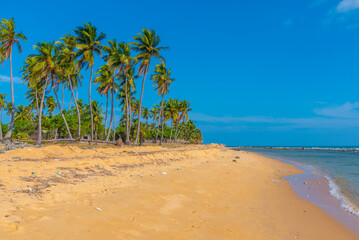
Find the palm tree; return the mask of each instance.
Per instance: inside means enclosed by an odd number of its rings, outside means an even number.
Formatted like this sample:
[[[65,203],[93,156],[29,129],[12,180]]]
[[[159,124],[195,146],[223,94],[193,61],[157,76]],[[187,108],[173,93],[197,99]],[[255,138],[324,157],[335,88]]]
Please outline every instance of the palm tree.
[[[179,112],[181,113],[179,117],[178,118],[178,123],[176,125],[175,136],[175,141],[174,139],[175,143],[183,126],[185,121],[189,119],[188,116],[188,112],[192,110],[190,107],[190,102],[186,101],[188,100],[183,100],[183,101],[179,103]],[[180,128],[177,133],[178,125],[178,124],[181,120],[182,122],[181,128]]]
[[[26,121],[32,121],[33,115],[32,111],[33,109],[32,107],[28,105],[29,106],[17,105],[15,109],[15,121],[21,120]]]
[[[26,41],[24,40],[28,39],[21,33],[15,33],[15,22],[13,17],[8,20],[4,19],[0,22],[0,46],[2,54],[0,61],[10,59],[10,72],[11,94],[11,101],[13,106],[15,106],[14,99],[13,74],[12,76],[12,51],[14,46],[17,46],[19,52],[21,55],[22,49],[20,44],[20,40]],[[11,119],[8,131],[5,136],[5,139],[10,139],[12,131],[14,125],[15,115],[14,108],[12,108]]]
[[[141,109],[143,97],[144,85],[147,73],[148,73],[150,64],[152,58],[157,58],[164,62],[164,60],[160,54],[161,49],[162,50],[167,48],[163,47],[158,47],[160,41],[160,37],[156,35],[154,30],[149,31],[145,27],[141,33],[134,37],[135,42],[133,44],[133,49],[139,54],[135,57],[141,62],[138,71],[141,76],[143,73],[143,78],[141,91],[141,95],[139,105],[139,112],[138,125],[137,129],[136,138],[133,144],[138,144],[138,142],[140,131],[140,125]]]
[[[59,71],[59,67],[57,63],[59,55],[54,42],[40,42],[34,46],[34,49],[37,50],[37,54],[33,54],[28,56],[28,58],[34,58],[30,61],[27,62],[32,63],[23,68],[23,73],[25,81],[33,81],[31,84],[44,81],[44,85],[41,98],[40,105],[38,113],[38,136],[36,141],[36,145],[41,145],[42,137],[42,127],[41,123],[43,106],[47,88],[51,82],[57,79]]]
[[[160,113],[160,117],[158,120],[158,124],[155,142],[157,142],[160,121],[159,123],[160,118],[161,120],[162,130],[161,134],[160,145],[162,144],[163,138],[163,127],[164,123],[163,118],[164,118],[163,109],[163,100],[165,95],[169,92],[169,88],[175,79],[170,77],[171,73],[171,69],[166,69],[165,64],[163,63],[161,64],[157,64],[154,70],[154,74],[150,77],[153,81],[153,85],[157,87],[156,88],[158,95],[162,96],[161,103]]]
[[[167,102],[166,106],[166,110],[168,114],[170,119],[171,119],[171,125],[170,142],[172,138],[172,134],[174,125],[178,118],[179,114],[179,103],[178,99],[169,99]]]
[[[97,101],[93,101],[92,104],[93,114],[94,118],[95,136],[95,140],[97,140],[97,132],[98,128],[101,124],[103,121],[104,117],[101,115],[104,113],[101,107],[102,104]]]
[[[91,90],[93,70],[94,60],[94,55],[97,54],[101,56],[101,49],[102,51],[101,41],[107,36],[103,33],[97,34],[97,28],[90,23],[84,23],[84,26],[77,27],[74,31],[76,35],[76,47],[78,50],[76,56],[80,58],[79,61],[79,65],[82,67],[86,67],[86,69],[91,68],[91,72],[89,82],[89,104],[91,120],[91,140],[93,140],[93,116],[91,100]]]
[[[124,94],[124,101],[122,105],[126,108],[124,110],[126,113],[126,134],[125,145],[127,145],[130,143],[131,125],[131,110],[132,94],[134,94],[135,90],[135,80],[139,77],[138,75],[134,75],[135,70],[133,66],[136,60],[133,60],[132,63],[124,65],[126,66],[123,72],[124,73],[120,75],[120,85],[122,86],[122,90]],[[129,69],[127,66],[130,65]]]
[[[79,74],[80,69],[76,61],[76,55],[75,51],[76,45],[76,38],[71,35],[64,35],[64,37],[56,43],[58,44],[61,57],[60,64],[62,65],[63,73],[67,77],[67,81],[65,80],[63,81],[67,84],[71,91],[71,95],[70,104],[73,97],[76,108],[78,120],[78,138],[80,141],[81,135],[81,118],[79,109],[74,92],[74,91],[81,83],[82,76]]]
[[[114,80],[113,76],[114,74],[114,70],[109,67],[111,66],[107,65],[102,65],[98,71],[96,73],[97,77],[93,80],[95,84],[100,84],[97,89],[98,92],[103,96],[105,95],[107,98],[106,104],[105,119],[105,135],[107,136],[106,131],[107,124],[108,106],[108,98],[110,92],[110,94],[112,106],[110,123],[109,128],[109,133],[111,130],[111,125],[113,118],[113,107],[114,109],[113,102],[113,91],[112,91],[114,84]],[[106,142],[108,139],[106,136]]]
[[[4,99],[8,96],[7,95],[3,93],[1,94],[0,95],[0,109],[1,113],[0,118],[0,139],[3,139],[2,128],[2,121],[3,111],[6,107],[7,103],[8,102]]]
[[[149,111],[147,107],[143,107],[141,114],[143,119],[146,120],[147,124],[148,124],[149,115]]]
[[[50,117],[52,117],[55,110],[57,106],[57,105],[54,98],[52,96],[48,96],[50,97],[47,97],[45,103],[48,109],[48,114],[49,112]]]

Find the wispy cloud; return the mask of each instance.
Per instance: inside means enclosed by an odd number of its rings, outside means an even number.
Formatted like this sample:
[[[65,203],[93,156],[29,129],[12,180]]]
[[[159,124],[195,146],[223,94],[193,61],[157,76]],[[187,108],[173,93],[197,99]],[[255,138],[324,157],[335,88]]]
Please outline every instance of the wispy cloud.
[[[220,117],[197,113],[192,113],[191,118],[199,122],[203,122],[213,124],[220,124],[230,126],[240,126],[242,127],[247,126],[251,128],[256,127],[264,128],[274,130],[286,130],[302,128],[338,128],[359,127],[359,102],[352,103],[348,102],[346,104],[329,107],[314,109],[316,116],[305,118],[288,118],[282,117],[260,116],[248,116],[240,117],[226,116]]]
[[[359,119],[359,102],[353,102],[355,103],[348,102],[346,104],[340,105],[322,108],[318,109],[314,109],[314,113],[318,114],[319,115],[330,117],[343,118],[355,118]]]
[[[357,9],[359,8],[359,0],[343,0],[338,4],[337,9],[337,11],[340,12],[347,12],[352,10]]]
[[[9,76],[1,75],[0,76],[0,82],[10,82],[10,78]],[[21,84],[23,82],[21,78],[17,77],[13,77],[14,83],[16,83]]]

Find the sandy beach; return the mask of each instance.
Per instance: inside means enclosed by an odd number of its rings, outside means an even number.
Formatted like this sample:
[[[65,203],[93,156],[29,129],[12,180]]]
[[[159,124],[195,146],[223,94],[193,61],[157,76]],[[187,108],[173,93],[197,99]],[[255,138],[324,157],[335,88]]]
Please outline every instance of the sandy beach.
[[[0,155],[0,239],[170,239],[328,239],[359,239],[357,236],[322,210],[297,196],[283,176],[297,174],[302,171],[291,165],[252,153],[232,150],[215,144],[199,146],[165,147],[116,147],[87,149],[77,146],[51,146],[40,148],[27,148],[10,151]]]

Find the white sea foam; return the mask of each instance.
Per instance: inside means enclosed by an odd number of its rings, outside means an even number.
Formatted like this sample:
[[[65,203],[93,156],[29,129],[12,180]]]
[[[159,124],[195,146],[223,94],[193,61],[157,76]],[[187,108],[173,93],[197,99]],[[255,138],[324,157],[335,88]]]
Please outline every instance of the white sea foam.
[[[342,194],[340,189],[330,177],[326,176],[325,177],[328,182],[330,190],[329,189],[330,194],[339,200],[341,204],[341,207],[345,209],[348,212],[358,217],[359,217],[359,209],[358,209],[353,206],[355,205],[351,203],[349,199]]]

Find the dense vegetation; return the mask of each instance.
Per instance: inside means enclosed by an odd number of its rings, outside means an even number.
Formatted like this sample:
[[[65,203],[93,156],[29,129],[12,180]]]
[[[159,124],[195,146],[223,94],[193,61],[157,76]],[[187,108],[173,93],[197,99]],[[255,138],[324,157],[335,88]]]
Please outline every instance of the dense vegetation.
[[[188,100],[165,99],[174,80],[171,76],[171,69],[167,67],[162,55],[163,50],[168,48],[160,46],[160,37],[152,30],[144,29],[134,37],[132,43],[119,42],[110,39],[104,46],[106,35],[100,32],[90,23],[77,27],[72,34],[65,35],[58,41],[37,43],[34,47],[35,52],[27,57],[24,64],[20,69],[24,82],[28,89],[26,96],[29,105],[16,105],[14,101],[13,73],[12,58],[13,49],[16,45],[20,53],[22,52],[20,41],[26,41],[25,35],[16,32],[14,18],[2,19],[0,23],[0,63],[9,60],[10,67],[11,101],[7,100],[7,94],[0,94],[1,127],[0,132],[0,139],[36,139],[36,144],[41,144],[42,139],[89,139],[94,140],[115,141],[120,138],[127,144],[139,144],[146,140],[156,142],[176,142],[180,141],[198,143],[202,141],[201,132],[189,118],[188,114],[191,110]],[[149,74],[160,101],[149,109],[143,106],[144,83]],[[83,79],[81,72],[90,70],[89,87],[89,98],[87,102],[77,96]],[[96,86],[96,90],[105,100],[105,104],[91,100],[92,85]],[[103,63],[98,70],[94,69],[95,55],[102,57]],[[64,97],[65,91],[71,92],[70,107],[64,106]],[[136,98],[136,86],[142,77],[140,100]],[[122,111],[121,119],[115,119],[115,106],[119,106]],[[7,125],[2,123],[3,112],[10,116],[10,121]],[[159,62],[151,71],[150,66],[153,61]]]

